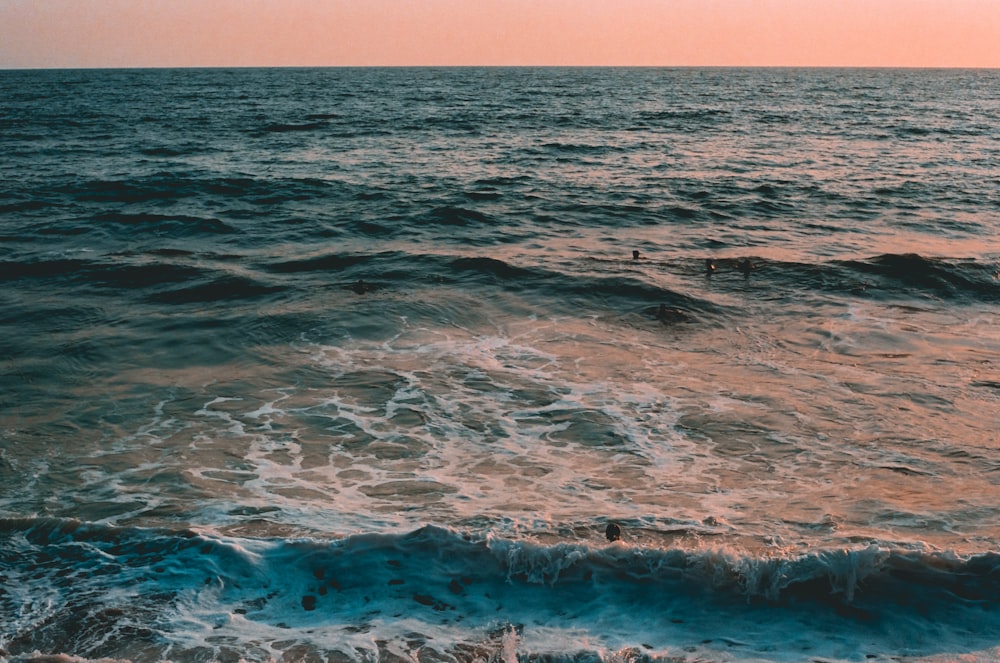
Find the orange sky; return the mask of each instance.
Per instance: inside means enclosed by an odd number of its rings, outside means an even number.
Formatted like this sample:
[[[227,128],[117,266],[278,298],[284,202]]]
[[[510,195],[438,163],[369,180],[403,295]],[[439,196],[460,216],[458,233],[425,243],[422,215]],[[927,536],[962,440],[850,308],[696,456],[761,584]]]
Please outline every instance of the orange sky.
[[[0,68],[45,67],[441,65],[655,65],[1000,67],[1000,0],[0,0]]]

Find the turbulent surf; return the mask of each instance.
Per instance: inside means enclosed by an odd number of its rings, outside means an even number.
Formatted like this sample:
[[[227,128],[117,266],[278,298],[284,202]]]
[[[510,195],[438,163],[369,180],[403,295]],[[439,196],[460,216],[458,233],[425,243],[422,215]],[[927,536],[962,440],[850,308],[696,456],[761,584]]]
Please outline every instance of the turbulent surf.
[[[0,593],[0,660],[256,661],[988,661],[1000,658],[1000,248],[998,191],[1000,73],[987,70],[417,68],[0,72]]]

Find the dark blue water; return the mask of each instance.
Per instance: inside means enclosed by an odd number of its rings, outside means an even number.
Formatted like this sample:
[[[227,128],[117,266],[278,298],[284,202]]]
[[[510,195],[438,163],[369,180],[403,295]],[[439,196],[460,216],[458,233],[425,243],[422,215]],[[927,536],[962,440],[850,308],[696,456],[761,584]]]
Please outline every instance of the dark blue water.
[[[636,69],[307,69],[0,72],[0,624],[0,658],[171,660],[606,661],[996,660],[1000,655],[1000,186],[1000,72],[985,70]],[[603,538],[609,522],[621,524],[622,541]]]

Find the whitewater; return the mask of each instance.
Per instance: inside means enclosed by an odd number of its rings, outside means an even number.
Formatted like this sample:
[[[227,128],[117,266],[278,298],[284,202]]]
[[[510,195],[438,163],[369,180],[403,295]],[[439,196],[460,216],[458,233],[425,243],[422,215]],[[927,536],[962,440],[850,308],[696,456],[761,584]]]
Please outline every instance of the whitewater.
[[[1000,152],[1000,73],[991,70],[507,68],[0,71],[0,661],[733,661],[991,661],[1000,659]]]

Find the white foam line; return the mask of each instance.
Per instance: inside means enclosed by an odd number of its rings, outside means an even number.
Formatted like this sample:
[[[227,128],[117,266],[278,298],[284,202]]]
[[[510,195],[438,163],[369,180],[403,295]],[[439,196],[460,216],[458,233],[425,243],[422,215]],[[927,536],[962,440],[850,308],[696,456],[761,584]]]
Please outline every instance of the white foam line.
[[[280,396],[273,400],[264,402],[260,407],[243,415],[252,419],[259,419],[266,416],[275,415],[281,416],[287,413],[283,410],[276,407],[276,404],[291,398],[291,388],[280,388],[273,390],[278,392]],[[266,423],[270,424],[270,420]]]
[[[242,401],[242,398],[220,397],[216,397],[211,401],[202,406],[199,410],[195,411],[195,415],[216,418],[220,419],[229,424],[228,432],[234,435],[241,436],[246,434],[245,427],[243,423],[236,420],[229,413],[210,409],[211,406],[220,403],[238,401]]]

